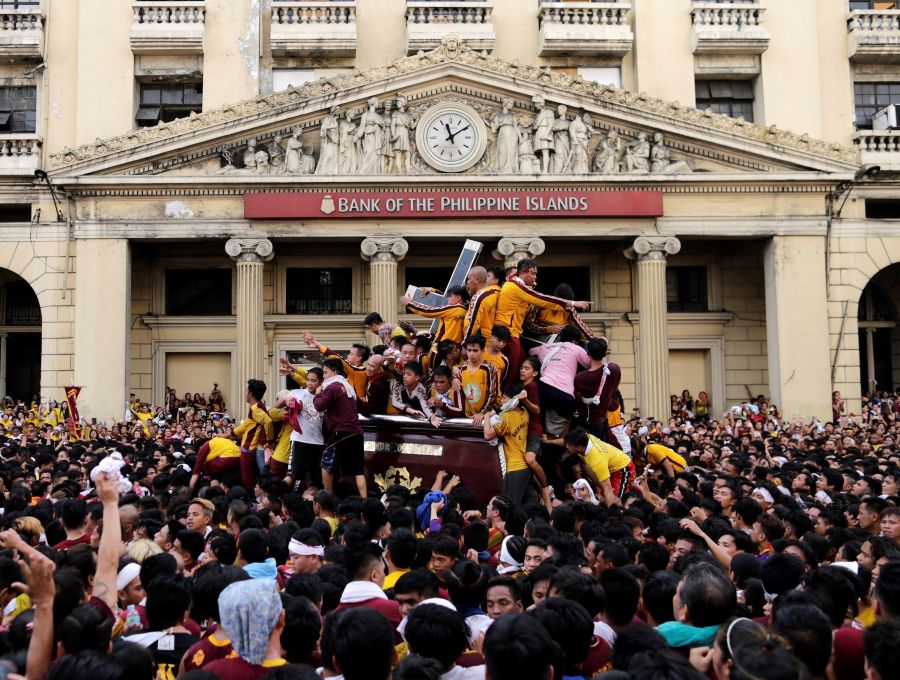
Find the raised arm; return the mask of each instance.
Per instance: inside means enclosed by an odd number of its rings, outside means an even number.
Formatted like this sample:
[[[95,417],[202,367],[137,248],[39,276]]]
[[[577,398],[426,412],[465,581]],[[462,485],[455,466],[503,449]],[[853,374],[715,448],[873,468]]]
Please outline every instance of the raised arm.
[[[93,590],[93,595],[102,600],[112,611],[116,606],[117,593],[116,582],[120,546],[122,542],[121,524],[118,509],[119,492],[117,486],[118,482],[109,478],[106,474],[102,473],[98,477],[96,481],[97,494],[103,506],[103,529],[100,541]]]

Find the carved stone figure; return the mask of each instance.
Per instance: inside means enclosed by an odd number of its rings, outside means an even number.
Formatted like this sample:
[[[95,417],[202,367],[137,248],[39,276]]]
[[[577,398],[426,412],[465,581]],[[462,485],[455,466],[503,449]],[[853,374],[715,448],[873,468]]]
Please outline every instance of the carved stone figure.
[[[617,174],[620,168],[619,164],[622,153],[621,146],[621,141],[616,130],[610,130],[607,134],[605,138],[602,139],[595,152],[593,160],[593,171],[600,174]]]
[[[341,175],[352,175],[356,173],[357,165],[356,143],[354,134],[356,126],[352,119],[355,114],[353,109],[347,109],[344,113],[344,117],[339,124],[339,139],[338,172]]]
[[[285,150],[283,144],[283,139],[280,134],[276,134],[269,149],[269,162],[271,170],[274,174],[280,174],[284,173],[285,155]]]
[[[519,130],[518,156],[520,174],[538,174],[541,170],[540,162],[535,154],[529,127],[526,127]]]
[[[391,115],[392,101],[389,99],[384,102],[384,113],[382,117],[383,125],[384,129],[382,135],[381,146],[379,154],[380,156],[380,168],[381,174],[390,174],[392,170],[393,158],[393,151],[390,128],[392,116]]]
[[[394,171],[400,174],[411,174],[410,165],[410,155],[412,148],[410,130],[413,126],[413,116],[406,110],[407,104],[407,98],[400,94],[397,98],[397,109],[391,117],[391,142],[393,153]]]
[[[260,150],[255,153],[255,173],[261,175],[266,175],[270,173],[269,157],[267,152],[263,150]]]
[[[247,144],[247,148],[244,152],[243,157],[243,165],[245,168],[253,170],[256,166],[256,153],[257,149],[256,146],[257,142],[256,138],[249,138]]]
[[[337,115],[339,110],[338,106],[332,106],[328,114],[322,117],[320,128],[320,151],[318,164],[315,170],[315,174],[322,175],[332,175],[337,174],[338,166],[339,125]]]
[[[362,115],[354,138],[359,141],[357,173],[363,175],[380,174],[380,152],[382,145],[384,122],[381,115],[377,113],[378,99],[374,97],[368,101],[368,109]]]
[[[288,174],[303,174],[303,148],[301,138],[301,128],[296,128],[291,136],[286,143],[285,160],[285,169]]]
[[[650,170],[650,144],[647,139],[647,135],[643,132],[639,132],[635,140],[626,146],[622,162],[624,172],[635,174],[647,174]]]
[[[308,150],[301,146],[301,174],[314,174],[316,167],[316,160],[311,148]]]
[[[568,126],[568,135],[571,148],[565,166],[574,174],[588,174],[590,170],[589,163],[588,146],[590,138],[590,116],[586,113],[581,117],[575,117]]]
[[[553,151],[554,136],[554,124],[555,118],[553,110],[545,105],[545,100],[539,95],[532,100],[540,109],[533,124],[534,128],[534,139],[533,148],[535,153],[540,157],[542,174],[551,170],[550,156]]]
[[[512,112],[514,101],[510,98],[503,98],[502,108],[493,118],[490,123],[492,131],[496,133],[496,171],[500,174],[517,174],[520,170],[519,148],[520,138],[520,133],[517,116]]]
[[[654,174],[672,174],[689,173],[693,171],[685,161],[677,160],[672,160],[669,149],[664,143],[662,133],[654,133],[654,143],[651,152],[651,161],[650,172]]]
[[[557,174],[563,174],[569,171],[568,165],[571,146],[569,132],[569,122],[566,116],[567,108],[565,105],[559,105],[557,109],[558,116],[554,121],[553,128],[554,132],[553,155],[552,164],[553,172]]]

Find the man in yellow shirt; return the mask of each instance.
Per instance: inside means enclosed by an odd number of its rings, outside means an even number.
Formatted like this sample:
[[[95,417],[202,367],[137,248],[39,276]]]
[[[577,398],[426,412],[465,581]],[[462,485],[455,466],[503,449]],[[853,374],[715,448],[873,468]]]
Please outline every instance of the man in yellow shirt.
[[[538,269],[536,260],[526,258],[517,263],[517,274],[502,285],[498,300],[494,325],[503,325],[509,327],[511,338],[506,347],[506,354],[510,362],[507,380],[517,380],[520,367],[525,357],[519,339],[521,335],[524,321],[531,306],[547,309],[557,309],[563,311],[573,308],[589,310],[591,302],[568,300],[536,292],[533,288],[536,283]]]
[[[467,340],[465,349],[467,358],[466,363],[453,369],[454,382],[465,398],[465,415],[472,418],[475,426],[481,426],[486,413],[490,411],[495,405],[498,386],[496,371],[492,365],[484,361],[485,338],[477,334]]]
[[[239,446],[233,441],[224,437],[215,437],[200,446],[189,485],[190,490],[195,489],[202,474],[218,479],[223,475],[230,472],[237,472],[240,468],[241,451]]]
[[[343,366],[346,377],[352,386],[357,395],[365,395],[367,382],[366,364],[371,354],[371,350],[368,346],[358,343],[353,344],[346,358],[338,354],[324,345],[318,343],[312,333],[306,331],[304,335],[304,340],[309,347],[318,350],[324,357],[339,359]]]
[[[413,301],[409,296],[405,295],[401,298],[401,302],[409,311],[420,316],[431,319],[438,319],[440,323],[432,342],[432,353],[436,352],[437,343],[443,340],[450,340],[457,343],[461,342],[463,338],[463,328],[467,311],[465,303],[465,289],[460,286],[454,286],[447,291],[446,304],[442,306],[432,306]]]
[[[259,473],[266,469],[264,449],[274,438],[274,431],[272,421],[267,409],[262,401],[267,388],[263,381],[255,379],[249,379],[246,399],[249,407],[247,416],[242,423],[235,428],[233,433],[240,443],[241,453],[240,461],[242,484],[247,489],[252,489]]]
[[[463,336],[464,340],[479,332],[484,337],[488,337],[493,329],[500,286],[496,280],[489,280],[489,272],[483,267],[478,266],[470,268],[466,281],[466,287],[471,299],[465,321]]]
[[[567,434],[564,441],[568,452],[580,458],[585,473],[594,486],[600,490],[607,505],[621,505],[625,495],[629,490],[635,478],[635,470],[633,462],[625,453],[582,429],[578,428]]]
[[[492,414],[484,420],[484,438],[490,441],[498,438],[502,440],[506,469],[503,479],[503,493],[516,505],[521,505],[531,485],[532,474],[525,459],[529,418],[528,412],[518,404],[518,396],[524,389],[521,383],[516,382],[502,387],[500,414]],[[516,402],[510,402],[515,398]]]
[[[635,464],[662,470],[668,476],[674,478],[676,474],[684,472],[687,466],[686,460],[680,455],[670,448],[661,444],[653,443],[644,445],[643,440],[635,439],[631,441]]]
[[[268,462],[268,471],[274,477],[281,480],[287,475],[291,451],[291,435],[292,429],[286,418],[286,409],[274,407],[268,410],[273,423],[273,428],[276,432],[274,448]]]
[[[484,356],[485,361],[493,364],[497,372],[498,382],[505,385],[509,370],[509,359],[502,353],[511,338],[509,329],[504,326],[496,325],[492,328],[490,339],[485,351]]]

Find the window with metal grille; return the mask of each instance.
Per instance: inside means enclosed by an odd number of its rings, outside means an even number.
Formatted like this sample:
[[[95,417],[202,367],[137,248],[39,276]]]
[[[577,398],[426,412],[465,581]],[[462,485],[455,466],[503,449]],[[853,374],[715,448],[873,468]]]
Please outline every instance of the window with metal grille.
[[[900,82],[855,82],[854,86],[855,120],[857,128],[872,128],[872,118],[876,112],[891,104],[900,104]]]
[[[0,132],[13,133],[34,133],[36,129],[36,87],[0,87]]]
[[[351,268],[288,268],[286,272],[286,314],[352,314],[352,279],[353,273]]]
[[[674,266],[666,268],[667,310],[671,312],[697,312],[708,311],[707,282],[707,276],[706,267],[701,266],[681,267]]]
[[[40,304],[31,286],[25,280],[15,280],[5,286],[5,313],[4,324],[10,326],[41,326]]]
[[[887,2],[879,0],[849,0],[849,10],[874,10],[897,9],[897,2]]]
[[[153,126],[160,122],[168,122],[188,116],[193,112],[200,113],[202,109],[202,83],[155,83],[155,84],[140,84],[140,102],[136,117],[136,121],[139,126]]]
[[[754,122],[753,106],[754,102],[753,85],[752,81],[744,80],[696,80],[695,84],[696,94],[696,108],[703,110],[709,109],[717,113],[721,113],[734,118],[742,117],[749,122]]]
[[[20,8],[31,9],[40,6],[40,0],[0,0],[0,9],[16,9]]]
[[[232,314],[232,269],[210,269],[168,269],[165,273],[165,306],[167,315],[178,316],[227,316]]]

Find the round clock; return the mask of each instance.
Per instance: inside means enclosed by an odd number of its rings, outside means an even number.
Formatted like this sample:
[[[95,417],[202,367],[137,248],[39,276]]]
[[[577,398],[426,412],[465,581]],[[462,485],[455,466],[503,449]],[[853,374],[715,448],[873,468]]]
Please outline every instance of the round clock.
[[[465,104],[447,103],[436,105],[426,111],[417,123],[416,138],[418,152],[429,165],[442,172],[460,172],[465,171],[481,159],[487,147],[487,131],[484,121],[476,111]]]

